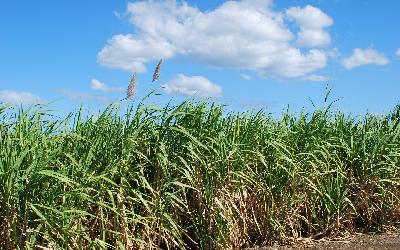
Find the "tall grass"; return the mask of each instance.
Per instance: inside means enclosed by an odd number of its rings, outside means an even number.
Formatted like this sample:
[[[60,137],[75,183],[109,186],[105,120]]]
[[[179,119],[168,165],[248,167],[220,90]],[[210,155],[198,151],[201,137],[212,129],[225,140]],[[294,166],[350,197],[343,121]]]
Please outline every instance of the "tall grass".
[[[279,120],[264,112],[252,113],[225,113],[223,107],[204,101],[187,101],[177,106],[160,107],[144,105],[128,109],[125,115],[118,115],[118,109],[111,106],[96,118],[83,115],[83,111],[69,114],[65,119],[56,119],[41,107],[25,110],[12,110],[2,105],[0,110],[0,249],[231,249],[287,240],[291,237],[333,235],[341,232],[378,231],[391,226],[400,226],[400,144],[399,107],[386,116],[367,115],[361,120],[324,108],[295,116],[286,111]]]

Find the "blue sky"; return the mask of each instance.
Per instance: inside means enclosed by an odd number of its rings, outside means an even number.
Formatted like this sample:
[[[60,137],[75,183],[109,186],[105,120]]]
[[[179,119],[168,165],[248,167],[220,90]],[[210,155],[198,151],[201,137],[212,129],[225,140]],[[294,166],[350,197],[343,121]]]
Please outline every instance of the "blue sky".
[[[81,104],[92,110],[98,110],[113,102],[123,98],[132,73],[137,72],[136,100],[141,98],[151,90],[163,86],[162,95],[155,97],[157,102],[179,101],[189,97],[203,98],[210,97],[237,110],[266,108],[269,112],[278,113],[288,105],[295,111],[311,108],[310,98],[321,106],[327,82],[333,89],[333,98],[340,98],[336,106],[343,111],[355,114],[387,112],[400,102],[400,32],[398,32],[400,1],[358,0],[300,0],[276,1],[268,0],[217,1],[98,1],[92,0],[42,1],[2,1],[0,9],[0,102],[31,104],[37,102],[52,102],[49,107],[66,112],[75,109]],[[164,58],[160,79],[154,83],[150,83],[154,68],[160,58]]]

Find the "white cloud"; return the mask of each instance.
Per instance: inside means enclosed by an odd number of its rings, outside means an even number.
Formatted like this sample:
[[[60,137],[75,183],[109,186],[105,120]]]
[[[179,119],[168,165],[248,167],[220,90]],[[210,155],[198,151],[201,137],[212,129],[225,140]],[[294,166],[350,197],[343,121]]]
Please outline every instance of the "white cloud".
[[[76,91],[69,89],[62,89],[60,92],[69,99],[72,100],[82,102],[88,102],[92,101],[99,102],[103,104],[107,104],[111,102],[112,101],[108,98],[103,96],[94,95],[87,93]]]
[[[396,54],[396,56],[400,57],[400,48],[398,48],[395,54]]]
[[[98,53],[98,62],[105,66],[112,68],[119,68],[128,71],[142,73],[146,72],[145,63],[153,60],[166,59],[172,57],[175,52],[175,48],[168,42],[161,38],[144,37],[140,38],[134,36],[130,34],[125,35],[117,35],[110,39],[105,47]]]
[[[27,105],[31,104],[40,103],[41,101],[40,97],[31,93],[27,92],[21,92],[10,90],[2,90],[4,91],[0,91],[0,102],[11,103],[9,104],[20,105]]]
[[[220,86],[212,83],[211,81],[204,77],[200,76],[188,76],[180,74],[173,79],[164,85],[162,86],[166,93],[173,94],[180,94],[192,96],[200,96],[204,97],[219,96],[221,95],[222,91]]]
[[[312,81],[326,81],[330,80],[330,78],[326,76],[318,75],[310,75],[305,77],[304,76],[303,80]]]
[[[300,30],[298,34],[297,44],[300,46],[314,47],[319,46],[328,46],[331,42],[330,34],[323,29],[327,28],[333,24],[332,18],[327,15],[319,9],[309,5],[305,6],[307,7],[302,8],[298,7],[294,7],[290,8],[286,11],[286,14],[290,20],[297,22],[300,27]]]
[[[92,79],[90,85],[92,90],[98,90],[105,93],[118,92],[123,92],[124,90],[123,88],[119,87],[110,87],[96,79]]]
[[[349,57],[345,58],[342,63],[342,64],[345,68],[349,70],[356,67],[369,64],[384,65],[389,63],[389,60],[382,54],[372,49],[368,48],[369,49],[363,49],[357,48],[353,50],[353,54]]]
[[[250,75],[244,74],[239,75],[241,76],[241,78],[248,81],[252,79],[252,77]]]
[[[302,50],[292,44],[295,36],[286,26],[284,13],[272,11],[273,0],[253,0],[227,1],[213,10],[204,12],[184,2],[171,0],[161,1],[140,1],[128,4],[127,14],[131,23],[135,28],[135,34],[121,34],[113,36],[98,54],[98,63],[111,68],[117,68],[132,72],[145,72],[147,62],[181,56],[210,65],[223,68],[247,69],[255,71],[262,75],[292,77],[304,76],[318,69],[325,68],[327,61],[327,56],[325,52],[319,49]],[[310,47],[326,45],[330,43],[330,35],[322,29],[332,24],[332,20],[320,10],[310,6],[303,9],[296,9],[288,10],[292,19],[299,23],[301,29],[297,43]],[[311,31],[312,41],[306,39]],[[313,23],[319,21],[318,25]]]

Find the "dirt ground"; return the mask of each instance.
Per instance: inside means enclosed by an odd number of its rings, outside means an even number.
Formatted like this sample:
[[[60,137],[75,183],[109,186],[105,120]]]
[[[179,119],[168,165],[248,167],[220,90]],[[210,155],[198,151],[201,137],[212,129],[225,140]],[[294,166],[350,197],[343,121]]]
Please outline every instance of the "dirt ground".
[[[358,235],[346,238],[335,240],[328,240],[324,239],[320,240],[303,239],[297,240],[290,245],[284,246],[273,246],[258,248],[251,248],[247,250],[295,250],[293,249],[305,250],[356,250],[360,249],[365,250],[400,250],[400,234],[386,234],[384,235]]]

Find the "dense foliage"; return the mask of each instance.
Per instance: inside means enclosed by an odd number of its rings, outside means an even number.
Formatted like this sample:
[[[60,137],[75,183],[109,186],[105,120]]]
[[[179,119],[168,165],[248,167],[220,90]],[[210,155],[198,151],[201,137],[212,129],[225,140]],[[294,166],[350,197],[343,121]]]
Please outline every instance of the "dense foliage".
[[[131,108],[123,115],[119,115],[117,108],[111,106],[97,117],[84,116],[82,112],[72,113],[62,120],[56,119],[40,107],[26,111],[0,107],[0,249],[28,248],[73,249],[165,249],[169,248],[206,249],[225,249],[267,244],[276,241],[285,241],[288,237],[330,235],[340,232],[379,231],[391,226],[398,226],[400,221],[400,142],[399,107],[386,116],[367,115],[362,118],[355,118],[324,108],[295,116],[286,111],[278,119],[264,112],[252,113],[225,113],[223,107],[206,102],[187,101],[180,105],[161,108],[149,105],[141,105],[136,109]]]

